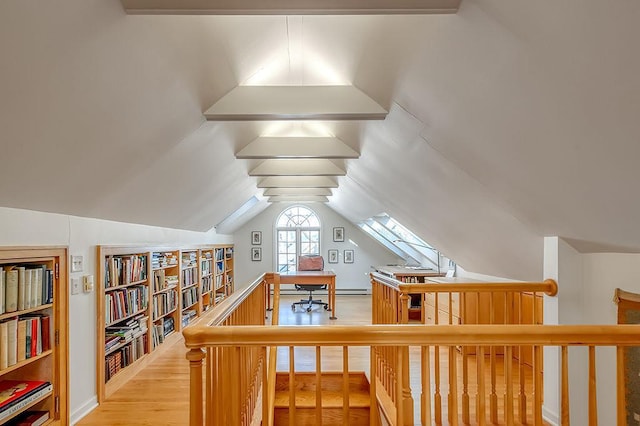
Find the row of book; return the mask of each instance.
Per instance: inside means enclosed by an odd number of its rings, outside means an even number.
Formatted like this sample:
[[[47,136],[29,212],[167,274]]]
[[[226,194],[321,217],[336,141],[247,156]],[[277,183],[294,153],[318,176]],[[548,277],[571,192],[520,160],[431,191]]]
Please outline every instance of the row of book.
[[[5,425],[8,426],[42,426],[50,419],[50,415],[49,411],[33,411],[29,410],[22,413],[18,416]],[[40,398],[42,396],[35,396],[33,399],[34,401]],[[47,392],[42,392],[43,396]],[[24,405],[29,405],[30,402]]]
[[[182,268],[189,268],[197,266],[197,252],[193,251],[191,252],[182,252]]]
[[[170,291],[154,295],[153,298],[153,309],[152,311],[154,320],[155,320],[173,311],[177,308],[178,295],[176,290],[170,290]]]
[[[54,275],[52,270],[48,269],[43,263],[42,265],[12,265],[0,267],[0,314],[7,312],[15,312],[38,307],[39,306],[49,304],[53,302],[53,281]]]
[[[224,249],[222,248],[217,248],[219,249],[215,249],[215,260],[218,261],[222,261],[224,258]]]
[[[193,268],[189,268],[191,269],[186,269],[182,271],[183,284],[182,285],[186,287],[187,286],[192,285],[196,283],[198,278],[198,273],[197,269]]]
[[[53,388],[51,382],[31,380],[0,380],[0,423],[4,424],[5,420],[36,401],[52,392]],[[41,414],[37,418],[42,419],[45,415]],[[17,421],[25,421],[21,416]],[[48,414],[45,420],[38,424],[44,423],[48,418]],[[39,423],[30,423],[33,425]],[[24,417],[30,416],[26,414]]]
[[[126,289],[113,291],[105,294],[105,320],[106,324],[111,324],[119,320],[127,317],[147,308],[149,298],[147,286],[134,286]]]
[[[134,339],[139,337],[146,333],[148,329],[148,316],[141,314],[135,316],[127,321],[118,325],[106,327],[105,330],[105,352],[108,353],[114,348],[122,344],[126,344]]]
[[[146,332],[137,337],[133,338],[130,343],[122,347],[116,351],[110,354],[105,357],[105,384],[114,376],[122,369],[128,366],[140,358],[147,353],[148,339]]]
[[[147,279],[147,259],[146,255],[131,255],[129,256],[110,256],[105,259],[105,287],[108,288],[143,281]]]
[[[201,258],[201,267],[202,275],[205,276],[210,275],[212,272],[212,262],[211,255],[209,252],[205,252]]]
[[[154,323],[152,329],[153,348],[158,346],[163,343],[165,338],[175,330],[175,325],[173,317],[165,317],[167,318],[162,318]]]
[[[178,275],[167,275],[164,269],[154,271],[154,293],[165,290],[169,288],[174,288],[178,286],[179,280]]]
[[[183,290],[182,295],[182,309],[185,309],[192,306],[193,305],[198,302],[198,290],[196,286]]]
[[[51,348],[51,343],[50,316],[46,315],[31,315],[27,316],[14,317],[0,323],[0,370],[5,369],[27,359],[35,357],[47,351]]]
[[[202,293],[204,294],[210,292],[212,289],[212,277],[208,276],[210,277],[203,277],[202,282]]]
[[[216,275],[225,273],[224,272],[224,262],[222,261],[216,261],[215,266],[215,271]]]
[[[183,328],[184,328],[196,317],[197,313],[195,310],[191,309],[187,310],[182,311],[181,323]]]
[[[178,259],[176,255],[172,252],[153,252],[151,260],[153,270],[154,269],[162,268],[170,266],[178,266]]]

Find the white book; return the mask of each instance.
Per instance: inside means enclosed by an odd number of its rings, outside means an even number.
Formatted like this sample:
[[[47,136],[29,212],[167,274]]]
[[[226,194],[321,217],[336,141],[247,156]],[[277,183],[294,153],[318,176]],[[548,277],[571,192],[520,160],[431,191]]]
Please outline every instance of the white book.
[[[25,267],[17,267],[18,275],[18,293],[17,306],[17,310],[25,310]]]
[[[31,304],[32,281],[31,269],[25,269],[24,272],[24,309],[28,309],[32,307]]]
[[[18,321],[17,317],[7,321],[7,365],[10,366],[17,364],[17,327]]]
[[[38,278],[40,269],[30,269],[29,272],[31,276],[30,307],[34,308],[38,306],[37,300],[38,292],[37,293],[38,285]]]
[[[7,322],[2,322],[0,325],[0,370],[6,369],[8,366],[8,353],[7,349],[8,343],[8,326]]]
[[[17,310],[18,294],[18,270],[14,269],[9,270],[5,271],[5,312],[14,312]]]
[[[35,302],[35,306],[39,306],[43,304],[42,296],[43,286],[43,282],[44,276],[43,269],[37,269],[35,270],[36,274],[36,287]]]
[[[2,267],[0,267],[0,314],[6,313],[5,312],[5,281],[6,273]]]

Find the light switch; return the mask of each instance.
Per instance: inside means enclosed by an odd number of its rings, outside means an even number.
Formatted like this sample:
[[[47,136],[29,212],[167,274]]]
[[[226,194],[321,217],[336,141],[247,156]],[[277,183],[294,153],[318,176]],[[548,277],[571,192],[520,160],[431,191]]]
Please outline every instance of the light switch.
[[[89,293],[89,292],[93,291],[94,282],[93,279],[94,279],[93,275],[85,275],[83,278],[83,288],[85,293]]]
[[[83,270],[83,256],[77,255],[72,255],[71,258],[71,272],[82,272]]]
[[[71,281],[71,293],[72,295],[79,294],[81,290],[81,282],[80,278],[73,278],[72,276]]]

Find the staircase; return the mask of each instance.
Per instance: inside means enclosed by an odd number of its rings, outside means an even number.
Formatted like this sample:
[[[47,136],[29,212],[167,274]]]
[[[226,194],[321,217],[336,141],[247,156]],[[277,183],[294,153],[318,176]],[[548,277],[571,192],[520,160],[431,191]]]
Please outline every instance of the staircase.
[[[324,372],[321,376],[321,410],[322,421],[318,423],[316,410],[317,386],[316,376],[314,372],[303,373],[295,373],[295,417],[294,422],[295,426],[306,425],[331,425],[344,424],[343,391],[343,374],[339,372]],[[349,377],[349,388],[348,397],[349,401],[348,422],[349,426],[369,426],[370,416],[370,399],[369,382],[363,372],[350,372]],[[276,389],[274,415],[274,422],[275,426],[284,425],[289,425],[290,408],[289,373],[276,373]]]

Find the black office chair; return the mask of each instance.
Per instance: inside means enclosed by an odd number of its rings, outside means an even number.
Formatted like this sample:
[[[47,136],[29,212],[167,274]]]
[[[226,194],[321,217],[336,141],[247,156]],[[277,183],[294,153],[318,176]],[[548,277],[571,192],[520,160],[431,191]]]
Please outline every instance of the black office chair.
[[[326,303],[321,300],[313,299],[313,292],[319,290],[327,290],[327,284],[303,284],[305,285],[295,284],[295,288],[299,291],[308,291],[309,295],[308,299],[302,299],[298,302],[292,303],[292,310],[295,310],[296,305],[306,306],[306,311],[311,313],[313,305],[323,305],[324,310],[328,310],[328,303]],[[324,261],[322,256],[318,255],[307,255],[298,257],[298,271],[322,271],[324,268]]]

